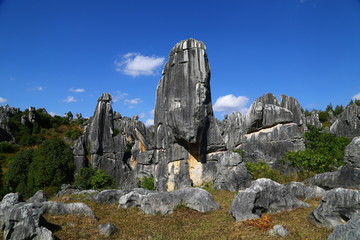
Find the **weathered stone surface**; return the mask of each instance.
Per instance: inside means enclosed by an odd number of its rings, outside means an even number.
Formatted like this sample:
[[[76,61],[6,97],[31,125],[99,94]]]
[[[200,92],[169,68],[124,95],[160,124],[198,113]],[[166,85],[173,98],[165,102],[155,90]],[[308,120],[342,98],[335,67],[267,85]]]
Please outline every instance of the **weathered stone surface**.
[[[145,191],[140,191],[136,190],[129,193],[121,197],[119,201],[119,207],[126,208],[137,206],[138,207],[147,214],[168,214],[173,212],[180,204],[184,204],[185,206],[200,212],[207,212],[212,210],[219,209],[219,206],[208,192],[202,189],[198,188],[187,188],[169,192]]]
[[[310,125],[320,128],[322,127],[322,124],[319,119],[319,115],[317,111],[312,111],[310,116],[307,116],[305,122],[306,120],[306,125]]]
[[[201,185],[203,182],[202,176],[207,153],[226,150],[225,145],[213,114],[210,89],[210,71],[204,43],[193,39],[187,39],[176,44],[169,54],[169,59],[164,68],[162,77],[158,85],[157,89],[155,113],[155,143],[154,161],[157,165],[155,170],[157,189],[161,191],[170,191],[187,187]]]
[[[341,188],[337,188],[326,192],[322,198],[319,206],[310,214],[309,218],[318,224],[324,226],[328,227],[333,228],[338,225],[343,224],[360,212],[360,191]]]
[[[4,196],[0,204],[0,229],[2,229],[3,228],[4,218],[6,214],[8,214],[9,209],[10,209],[15,205],[22,201],[22,198],[19,193],[9,193]]]
[[[56,195],[58,197],[66,196],[67,195],[71,195],[76,193],[80,191],[80,189],[76,186],[75,186],[68,184],[62,184],[61,189]]]
[[[270,235],[274,235],[277,236],[275,235],[282,237],[284,237],[290,233],[281,225],[276,225],[270,230],[269,231]]]
[[[128,193],[128,191],[113,189],[109,189],[111,190],[104,190],[100,192],[95,194],[88,197],[87,198],[96,202],[99,204],[113,204],[118,203],[118,202],[120,198],[121,197]]]
[[[359,229],[360,223],[360,214],[357,214],[344,224],[342,225],[337,225],[332,233],[328,236],[328,240],[353,240],[360,239],[360,227]]]
[[[263,213],[270,212],[278,212],[288,210],[299,207],[309,207],[309,205],[299,200],[289,192],[285,186],[268,179],[263,178],[253,181],[250,187],[244,190],[239,191],[238,195],[236,196],[231,205],[230,213],[237,221],[249,219],[254,218],[259,218]]]
[[[360,136],[360,106],[359,106],[355,104],[351,104],[345,108],[344,112],[340,114],[335,122],[331,125],[330,130],[330,132],[339,136],[345,136],[343,137],[353,138],[357,136]]]
[[[40,190],[38,191],[33,195],[35,196],[33,196],[27,200],[27,202],[32,203],[41,203],[47,201],[47,197],[45,193],[43,192],[45,191]]]
[[[117,231],[117,229],[115,225],[111,223],[106,223],[104,224],[100,224],[98,227],[100,234],[106,237],[109,237],[110,236]]]
[[[10,118],[21,111],[19,110],[21,109],[17,108],[9,107],[9,105],[5,105],[5,107],[4,107],[0,105],[0,142],[5,141],[14,141],[14,138],[11,132],[10,125]]]
[[[215,179],[213,187],[216,189],[222,189],[230,191],[235,191],[249,187],[251,183],[252,177],[247,171],[245,161],[244,163],[239,153],[232,152],[227,152],[221,153],[217,165],[217,171],[215,175]]]
[[[86,204],[82,203],[70,203],[66,204],[61,202],[47,201],[42,203],[42,207],[44,215],[45,214],[62,215],[69,214],[73,214],[81,216],[95,218],[95,216],[93,212]]]
[[[347,147],[346,147],[344,156],[344,160],[347,165],[351,167],[358,168],[360,168],[360,137],[355,137]]]
[[[307,186],[303,183],[299,182],[291,182],[283,185],[288,189],[289,193],[299,199],[309,199],[318,197],[322,197],[325,193],[325,191],[324,189],[317,186]]]

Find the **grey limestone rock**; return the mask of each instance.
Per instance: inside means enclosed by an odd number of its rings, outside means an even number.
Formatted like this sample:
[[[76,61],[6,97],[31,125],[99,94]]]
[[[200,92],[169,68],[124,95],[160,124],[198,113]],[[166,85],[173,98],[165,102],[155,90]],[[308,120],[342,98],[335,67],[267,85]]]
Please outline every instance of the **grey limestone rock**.
[[[328,240],[353,240],[360,239],[360,227],[359,229],[360,223],[360,214],[356,214],[356,215],[344,224],[342,225],[337,225],[332,233],[328,236]]]
[[[239,191],[238,195],[236,196],[231,205],[230,213],[237,221],[242,220],[253,218],[259,218],[263,213],[270,212],[278,212],[282,211],[289,210],[299,207],[309,207],[309,205],[301,201],[289,192],[287,188],[283,185],[266,178],[261,178],[253,181],[250,187],[244,190]]]
[[[119,202],[120,197],[121,197],[128,193],[128,191],[121,190],[115,189],[111,189],[107,190],[104,190],[88,197],[87,198],[98,203],[99,204],[114,204]]]
[[[106,223],[104,224],[100,224],[98,227],[100,234],[106,237],[109,237],[110,236],[117,231],[117,229],[115,225],[111,223]]]
[[[11,132],[10,125],[10,118],[21,111],[20,110],[19,108],[8,107],[10,106],[6,104],[4,108],[1,104],[0,106],[0,142],[5,141],[13,141],[15,140]]]
[[[305,117],[306,125],[310,125],[320,128],[322,127],[322,124],[319,119],[319,113],[318,115],[317,111],[312,111],[310,116]]]
[[[355,137],[347,147],[346,146],[344,157],[345,162],[348,166],[356,168],[360,168],[360,137]]]
[[[41,203],[47,201],[47,197],[45,193],[43,192],[45,191],[40,190],[36,192],[32,197],[27,200],[27,202],[32,203]]]
[[[284,184],[284,185],[292,195],[299,199],[309,199],[318,197],[322,197],[325,193],[325,191],[324,189],[317,186],[308,186],[301,182],[289,182],[291,183]]]
[[[75,186],[68,184],[62,184],[61,189],[56,195],[58,197],[66,196],[67,195],[71,195],[76,193],[80,191],[80,189],[76,186]]]
[[[284,237],[290,233],[281,225],[276,225],[270,230],[269,231],[270,235],[275,235],[275,236],[277,235],[281,237]]]
[[[168,214],[173,212],[180,204],[184,204],[185,206],[200,212],[207,212],[212,210],[219,209],[219,206],[208,192],[202,189],[198,188],[187,188],[169,192],[147,191],[142,191],[136,190],[129,193],[121,197],[119,201],[119,207],[125,208],[134,207],[140,207],[142,211],[148,214]]]
[[[330,132],[337,135],[338,136],[342,136],[350,138],[353,138],[357,136],[360,136],[360,106],[359,106],[355,104],[351,104],[345,108],[344,112],[340,114],[335,122],[331,125],[330,130]]]
[[[210,70],[206,53],[206,48],[203,42],[193,39],[187,39],[176,44],[170,52],[168,62],[165,64],[162,77],[158,84],[156,96],[155,117],[155,141],[154,162],[157,166],[155,172],[157,189],[161,191],[169,191],[203,184],[203,171],[207,162],[206,155],[211,152],[222,151],[226,150],[225,145],[213,114],[210,87]]]
[[[319,225],[332,228],[336,227],[338,225],[346,223],[350,219],[360,212],[360,191],[341,188],[337,188],[326,192],[322,198],[319,206],[310,214],[309,218]]]
[[[70,203],[66,204],[61,202],[47,201],[42,203],[43,214],[47,214],[60,215],[73,214],[81,216],[95,218],[95,216],[93,212],[86,204],[82,203]]]

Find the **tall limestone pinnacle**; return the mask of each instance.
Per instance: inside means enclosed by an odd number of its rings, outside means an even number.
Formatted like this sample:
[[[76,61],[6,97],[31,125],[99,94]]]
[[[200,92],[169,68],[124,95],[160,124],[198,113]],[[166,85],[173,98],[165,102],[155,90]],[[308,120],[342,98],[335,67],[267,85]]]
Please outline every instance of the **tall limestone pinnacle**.
[[[206,154],[211,151],[224,150],[225,146],[218,129],[213,114],[210,87],[210,70],[206,53],[206,48],[203,42],[193,39],[187,39],[176,44],[170,52],[168,62],[165,64],[162,77],[158,84],[155,111],[155,123],[156,131],[155,136],[156,162],[159,162],[157,181],[159,190],[172,190],[191,185],[197,185],[202,183],[203,168],[202,163],[206,163]]]

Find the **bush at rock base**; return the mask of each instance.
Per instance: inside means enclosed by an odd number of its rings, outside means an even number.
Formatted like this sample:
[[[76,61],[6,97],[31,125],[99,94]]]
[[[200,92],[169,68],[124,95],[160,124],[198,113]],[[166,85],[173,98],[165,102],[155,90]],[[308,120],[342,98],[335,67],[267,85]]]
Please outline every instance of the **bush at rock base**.
[[[100,189],[114,186],[115,182],[115,180],[109,175],[104,171],[100,169],[90,168],[82,168],[77,175],[76,175],[74,184],[79,187],[85,189]]]
[[[153,176],[147,177],[145,175],[145,177],[138,179],[137,180],[139,184],[140,187],[148,190],[154,190],[156,189],[155,185],[155,181]]]

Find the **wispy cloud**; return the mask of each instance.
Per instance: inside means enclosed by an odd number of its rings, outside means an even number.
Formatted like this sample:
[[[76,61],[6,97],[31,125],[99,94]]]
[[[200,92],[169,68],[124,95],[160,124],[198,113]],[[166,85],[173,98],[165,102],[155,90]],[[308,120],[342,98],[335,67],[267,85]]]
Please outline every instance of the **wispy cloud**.
[[[154,125],[154,119],[149,119],[147,120],[146,120],[145,124],[146,126],[150,126]]]
[[[142,100],[140,98],[136,98],[134,99],[126,99],[124,100],[125,104],[137,105],[138,104],[142,103]]]
[[[38,91],[43,91],[45,89],[41,86],[39,86],[35,89]]]
[[[62,101],[65,102],[70,103],[73,102],[77,102],[78,100],[73,96],[68,96],[67,98]]]
[[[358,93],[352,97],[352,100],[360,100],[360,92]]]
[[[146,114],[142,112],[141,114],[140,112],[139,116],[138,114],[139,118],[145,118],[146,116]]]
[[[213,107],[214,111],[219,112],[221,112],[225,114],[229,114],[233,112],[240,112],[245,115],[248,110],[246,106],[250,99],[244,96],[239,96],[237,97],[232,94],[227,95],[219,97],[216,101]]]
[[[124,55],[123,55],[120,61],[116,60],[115,63],[116,67],[116,71],[121,72],[125,74],[130,76],[135,77],[142,75],[148,76],[150,75],[154,75],[159,67],[163,65],[165,59],[164,57],[150,56],[144,56],[139,53],[128,53]]]
[[[82,88],[70,88],[69,91],[79,93],[85,92],[86,90]]]
[[[0,103],[4,103],[7,102],[7,99],[6,99],[2,97],[0,97]]]
[[[126,93],[120,92],[122,91],[118,91],[114,94],[112,94],[112,100],[114,103],[124,99],[127,95],[128,97],[128,94]]]

